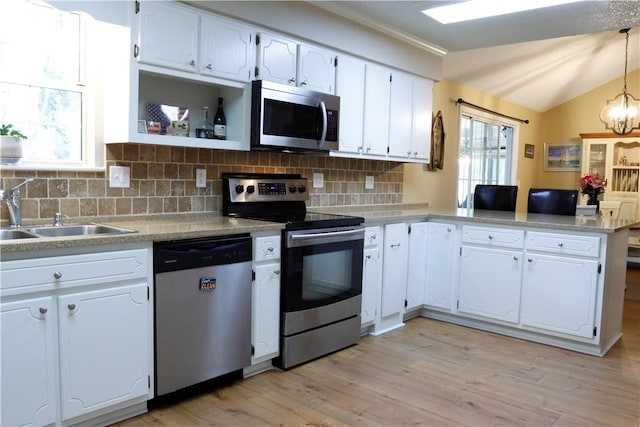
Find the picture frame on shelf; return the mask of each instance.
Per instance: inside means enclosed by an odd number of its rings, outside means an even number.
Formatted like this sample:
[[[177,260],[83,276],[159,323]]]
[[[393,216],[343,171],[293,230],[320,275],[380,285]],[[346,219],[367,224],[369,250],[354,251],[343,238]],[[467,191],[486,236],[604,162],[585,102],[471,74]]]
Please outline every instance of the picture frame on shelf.
[[[525,144],[524,157],[527,158],[534,158],[535,148],[536,147],[532,144]]]
[[[581,168],[582,146],[581,142],[567,141],[568,142],[546,143],[544,145],[544,156],[543,167],[544,171],[562,171],[579,172]]]

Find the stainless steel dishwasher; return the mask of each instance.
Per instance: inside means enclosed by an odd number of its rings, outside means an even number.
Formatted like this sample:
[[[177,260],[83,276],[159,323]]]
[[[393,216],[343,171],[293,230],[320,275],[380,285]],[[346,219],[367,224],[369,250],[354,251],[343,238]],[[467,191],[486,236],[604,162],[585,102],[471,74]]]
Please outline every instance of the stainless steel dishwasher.
[[[156,370],[155,395],[161,396],[249,366],[251,362],[251,294],[252,272],[251,266],[252,248],[251,238],[247,235],[227,237],[154,243],[155,303],[155,354]]]

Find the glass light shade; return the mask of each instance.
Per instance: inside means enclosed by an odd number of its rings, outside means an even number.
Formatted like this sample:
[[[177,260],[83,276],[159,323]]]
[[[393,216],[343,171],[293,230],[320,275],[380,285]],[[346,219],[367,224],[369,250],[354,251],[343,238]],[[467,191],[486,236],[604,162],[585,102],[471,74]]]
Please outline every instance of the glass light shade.
[[[631,95],[624,91],[611,100],[608,100],[607,103],[600,113],[600,120],[605,124],[605,128],[612,130],[617,134],[624,135],[631,133],[635,129],[640,129],[640,100],[636,99]]]

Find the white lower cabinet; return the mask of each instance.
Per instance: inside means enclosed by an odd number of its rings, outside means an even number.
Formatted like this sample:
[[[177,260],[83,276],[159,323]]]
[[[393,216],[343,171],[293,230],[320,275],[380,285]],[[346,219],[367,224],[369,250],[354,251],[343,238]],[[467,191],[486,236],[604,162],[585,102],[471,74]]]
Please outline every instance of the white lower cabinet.
[[[520,309],[520,296],[523,259],[524,231],[489,227],[466,226],[462,227],[462,245],[460,253],[460,270],[458,294],[458,312],[495,320],[518,324]]]
[[[522,268],[522,252],[511,250],[462,246],[460,264],[460,276],[458,302],[458,308],[459,312],[512,323],[517,323],[519,319],[521,274]]]
[[[45,425],[54,423],[56,419],[56,399],[55,350],[55,333],[54,329],[55,315],[53,297],[43,297],[1,304],[1,325],[2,340],[1,353],[1,375],[2,379],[1,396],[2,415],[0,424],[4,426],[33,425]]]
[[[423,305],[425,298],[425,287],[427,272],[427,252],[429,223],[424,222],[414,223],[409,225],[409,245],[406,292],[405,303],[405,311],[410,311]]]
[[[0,275],[2,290],[2,380],[1,384],[2,406],[1,425],[38,425],[85,422],[101,416],[103,420],[118,420],[117,411],[132,413],[129,408],[136,406],[139,413],[146,408],[146,400],[153,396],[151,380],[153,370],[152,345],[151,262],[151,247],[146,248],[5,261],[1,263]],[[48,296],[32,298],[34,292]]]
[[[595,329],[599,266],[599,238],[593,237],[544,233],[530,233],[527,237],[526,265],[524,270],[522,292],[522,325],[539,329],[591,339],[598,335]]]
[[[62,418],[69,419],[147,394],[149,389],[146,316],[148,307],[147,292],[147,283],[143,282],[134,285],[94,291],[76,293],[58,297],[58,308],[61,386]]]
[[[376,321],[377,314],[380,306],[383,268],[382,262],[381,249],[383,243],[381,227],[367,227],[365,230],[365,238],[363,256],[362,300],[361,317],[361,325],[366,326]]]
[[[422,261],[426,266],[426,273],[424,296],[424,304],[429,307],[451,311],[454,306],[454,286],[457,267],[457,262],[456,258],[458,245],[457,233],[455,224],[443,223],[428,223],[426,259]]]
[[[280,288],[280,267],[281,237],[279,233],[271,235],[254,237],[254,245],[253,268],[255,275],[252,296],[252,343],[253,349],[252,364],[256,364],[279,356]]]
[[[408,225],[403,223],[385,225],[384,230],[382,283],[381,302],[381,308],[376,322],[374,334],[379,334],[399,327],[403,325],[404,302],[406,290],[408,257]]]

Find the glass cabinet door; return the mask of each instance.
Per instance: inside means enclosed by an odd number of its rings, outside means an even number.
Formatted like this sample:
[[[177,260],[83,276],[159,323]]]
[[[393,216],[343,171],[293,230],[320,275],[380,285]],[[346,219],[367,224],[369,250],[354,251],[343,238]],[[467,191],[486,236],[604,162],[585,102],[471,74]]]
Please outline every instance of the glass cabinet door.
[[[607,143],[591,143],[586,145],[586,158],[587,164],[586,173],[590,175],[597,173],[604,177],[606,176]]]

